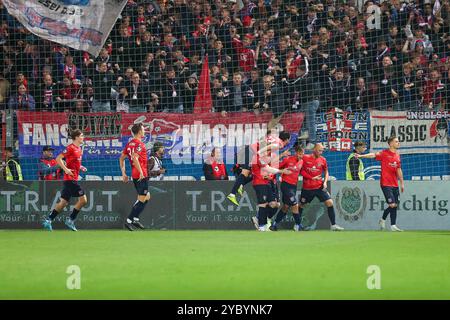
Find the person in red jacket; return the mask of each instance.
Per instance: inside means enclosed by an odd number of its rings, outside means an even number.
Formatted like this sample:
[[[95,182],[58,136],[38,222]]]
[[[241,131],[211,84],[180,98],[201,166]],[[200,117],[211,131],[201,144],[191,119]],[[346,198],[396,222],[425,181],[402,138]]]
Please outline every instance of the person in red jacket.
[[[43,154],[40,160],[39,165],[39,170],[38,172],[39,180],[61,180],[63,174],[62,170],[57,163],[55,158],[53,157],[53,153],[54,149],[48,145],[43,148]]]
[[[256,66],[256,58],[255,60],[256,55],[255,51],[251,47],[254,37],[254,36],[250,34],[246,34],[242,41],[236,37],[232,39],[232,44],[238,56],[238,62],[240,67],[244,73],[249,74]]]
[[[292,208],[292,212],[295,222],[294,231],[301,231],[301,224],[299,212],[299,206],[297,200],[297,188],[298,180],[303,163],[304,149],[297,143],[294,148],[296,154],[287,157],[283,159],[279,166],[280,169],[288,169],[291,174],[283,174],[281,177],[281,189],[283,205],[278,213],[274,222],[270,227],[270,230],[277,231],[278,229],[277,225],[282,222],[283,218],[287,215],[289,208]]]
[[[322,144],[319,143],[314,146],[313,153],[303,156],[303,164],[301,172],[303,179],[302,192],[301,190],[299,215],[301,216],[304,206],[312,201],[316,196],[322,202],[324,202],[327,208],[328,214],[331,224],[331,231],[340,231],[344,229],[335,223],[335,213],[332,199],[327,189],[327,184],[329,176],[328,167],[326,159],[322,156],[324,149]],[[324,174],[324,178],[322,178],[322,174]]]
[[[206,180],[229,180],[228,176],[225,164],[224,164],[221,153],[219,148],[213,148],[210,157],[207,158],[203,166],[204,175]]]

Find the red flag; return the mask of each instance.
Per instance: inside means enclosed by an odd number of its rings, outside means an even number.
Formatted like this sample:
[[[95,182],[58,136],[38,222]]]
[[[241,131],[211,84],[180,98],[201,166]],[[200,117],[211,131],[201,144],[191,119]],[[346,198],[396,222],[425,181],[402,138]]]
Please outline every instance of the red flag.
[[[199,81],[198,89],[197,94],[195,100],[193,113],[205,113],[210,112],[213,106],[210,87],[210,80],[209,73],[208,58],[206,54],[205,56]]]

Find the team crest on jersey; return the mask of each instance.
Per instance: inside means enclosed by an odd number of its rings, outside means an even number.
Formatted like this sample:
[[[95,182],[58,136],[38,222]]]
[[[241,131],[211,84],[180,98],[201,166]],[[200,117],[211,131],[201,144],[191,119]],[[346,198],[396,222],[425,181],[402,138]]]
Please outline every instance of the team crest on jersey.
[[[142,150],[141,146],[139,146],[136,148],[137,152],[140,152]]]
[[[364,191],[358,187],[353,188],[345,187],[339,191],[336,196],[336,208],[340,216],[346,221],[350,222],[354,222],[362,219],[364,213],[367,205],[367,199],[366,195]]]
[[[219,170],[219,169],[216,165],[214,168],[214,171],[218,172]]]

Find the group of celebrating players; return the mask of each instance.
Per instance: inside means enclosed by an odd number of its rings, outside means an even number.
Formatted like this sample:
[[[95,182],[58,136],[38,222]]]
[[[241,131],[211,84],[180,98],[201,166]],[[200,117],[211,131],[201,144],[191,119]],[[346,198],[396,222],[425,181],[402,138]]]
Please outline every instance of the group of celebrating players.
[[[305,154],[303,149],[297,142],[293,148],[295,154],[291,155],[289,150],[279,153],[287,148],[291,138],[288,132],[282,131],[277,135],[269,130],[265,138],[245,148],[243,153],[238,156],[238,164],[234,167],[237,177],[231,192],[226,198],[234,204],[239,205],[236,194],[242,195],[244,186],[251,181],[258,201],[258,213],[252,219],[256,229],[260,231],[276,231],[290,208],[295,222],[294,231],[304,230],[301,220],[303,208],[316,197],[326,205],[332,231],[341,231],[345,229],[336,224],[334,206],[327,185],[329,178],[327,161],[322,155],[325,147],[319,143],[314,146],[311,154]],[[87,198],[84,191],[78,183],[79,172],[87,170],[81,165],[82,157],[81,146],[85,137],[80,129],[71,131],[70,136],[73,142],[55,159],[64,172],[64,183],[60,200],[53,210],[43,221],[43,227],[52,232],[52,222],[67,205],[72,197],[78,198],[71,214],[65,221],[66,226],[73,231],[78,231],[74,223],[81,208],[87,204]],[[133,139],[128,142],[121,155],[119,161],[123,183],[129,181],[125,166],[125,159],[128,158],[132,169],[132,180],[138,195],[124,226],[131,231],[145,228],[138,218],[151,198],[148,189],[149,176],[147,158],[147,151],[142,139],[145,135],[144,124],[138,123],[132,126]],[[374,158],[381,162],[381,187],[386,199],[388,206],[379,222],[380,228],[385,230],[385,219],[390,215],[392,231],[403,231],[396,226],[397,208],[399,201],[399,192],[398,179],[401,183],[401,192],[405,191],[399,152],[399,141],[395,136],[388,139],[389,149],[380,152],[356,156],[360,158]],[[299,175],[303,177],[302,189],[299,203],[297,199],[297,186]],[[281,203],[278,189],[277,176],[280,175]]]
[[[242,194],[243,186],[251,181],[256,194],[258,205],[258,211],[256,216],[252,218],[255,228],[260,231],[277,231],[279,225],[290,209],[291,209],[295,223],[294,230],[299,231],[304,229],[301,222],[303,208],[316,197],[326,205],[332,231],[340,231],[345,229],[336,224],[333,202],[327,188],[329,176],[327,161],[322,155],[324,148],[322,144],[315,144],[312,154],[304,154],[304,150],[297,142],[294,146],[295,155],[291,155],[289,151],[281,152],[290,142],[290,134],[282,130],[277,137],[269,131],[264,141],[254,143],[248,149],[243,156],[252,160],[237,165],[238,176],[231,192],[227,197],[234,205],[239,205],[236,196],[236,192]],[[299,204],[297,200],[297,186],[299,175],[303,175],[303,181]],[[282,205],[280,201],[277,180],[277,175],[280,175],[281,185],[280,183]]]

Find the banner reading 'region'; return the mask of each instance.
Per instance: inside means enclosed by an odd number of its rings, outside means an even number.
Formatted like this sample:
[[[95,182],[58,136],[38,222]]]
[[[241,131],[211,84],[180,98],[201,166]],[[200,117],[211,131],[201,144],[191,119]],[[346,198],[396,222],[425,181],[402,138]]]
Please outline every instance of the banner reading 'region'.
[[[385,111],[370,111],[371,140],[370,147],[373,152],[379,151],[388,147],[387,141],[390,136],[397,136],[400,142],[400,147],[399,152],[403,154],[426,153],[449,153],[449,130],[450,113],[446,112],[436,112],[432,111],[426,112],[411,112],[403,111],[399,112],[393,111],[389,112]]]
[[[4,5],[10,14],[16,18],[21,24],[31,32],[39,37],[71,47],[78,50],[86,51],[97,56],[104,44],[111,30],[128,0],[3,0]]]
[[[85,113],[77,114],[17,111],[19,139],[19,152],[21,157],[32,157],[38,159],[41,155],[43,146],[49,145],[55,149],[55,154],[61,151],[71,142],[68,136],[68,128],[79,128],[85,133],[85,138],[83,158],[94,159],[117,158],[131,137],[131,125],[140,122],[144,124],[146,135],[143,140],[149,152],[155,142],[161,142],[165,147],[165,157],[170,159],[176,164],[202,163],[204,154],[210,152],[212,147],[218,147],[223,149],[226,163],[232,164],[239,148],[255,142],[266,135],[268,123],[272,120],[272,113],[256,115],[252,113],[228,113],[226,117],[222,117],[218,114],[195,114],[143,113],[139,114],[119,113]],[[291,133],[291,142],[295,142],[304,119],[303,113],[283,114],[273,131],[285,130]]]
[[[350,112],[342,110],[338,108],[333,108],[325,113],[317,113],[315,118],[316,124],[316,141],[321,143],[330,151],[338,151],[347,152],[353,150],[353,146],[356,141],[363,141],[368,145],[370,141],[369,136],[369,119],[370,117],[368,112]]]

